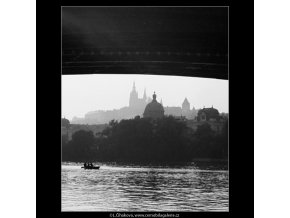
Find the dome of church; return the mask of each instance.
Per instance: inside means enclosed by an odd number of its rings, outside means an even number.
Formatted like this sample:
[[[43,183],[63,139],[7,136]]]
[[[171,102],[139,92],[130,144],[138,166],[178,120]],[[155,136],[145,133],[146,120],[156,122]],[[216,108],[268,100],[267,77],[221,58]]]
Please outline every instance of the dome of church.
[[[164,109],[162,105],[163,104],[158,103],[156,99],[156,95],[154,91],[153,98],[153,99],[150,103],[149,102],[145,108],[143,115],[144,118],[151,118],[155,119],[158,118],[162,118],[164,115]]]

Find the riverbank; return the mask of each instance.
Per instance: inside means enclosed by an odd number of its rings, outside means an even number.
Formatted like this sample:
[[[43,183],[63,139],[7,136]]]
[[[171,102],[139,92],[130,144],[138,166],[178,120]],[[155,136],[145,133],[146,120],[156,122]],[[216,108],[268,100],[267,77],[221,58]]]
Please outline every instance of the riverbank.
[[[228,159],[214,158],[195,158],[191,160],[194,162],[196,161],[201,162],[224,162],[224,163],[228,162]]]

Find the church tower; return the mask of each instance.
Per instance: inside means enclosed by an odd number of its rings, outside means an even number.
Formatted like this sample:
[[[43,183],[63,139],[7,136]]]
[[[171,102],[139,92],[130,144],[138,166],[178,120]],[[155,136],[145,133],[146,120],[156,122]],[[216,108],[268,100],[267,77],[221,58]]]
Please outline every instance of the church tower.
[[[138,103],[138,94],[136,90],[135,83],[134,81],[133,85],[132,92],[131,90],[129,102],[129,107],[133,107],[137,105]]]
[[[182,111],[187,112],[185,111],[190,111],[190,104],[188,100],[187,99],[186,97],[184,101],[182,104]]]

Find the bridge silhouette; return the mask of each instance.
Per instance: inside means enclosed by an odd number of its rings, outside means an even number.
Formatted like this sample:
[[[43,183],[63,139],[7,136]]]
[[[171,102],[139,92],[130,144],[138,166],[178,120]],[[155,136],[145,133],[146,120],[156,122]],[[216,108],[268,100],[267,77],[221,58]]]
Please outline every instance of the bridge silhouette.
[[[64,7],[62,10],[62,74],[92,74],[96,73],[103,74],[149,74],[193,76],[198,77],[222,79],[228,79],[228,33],[227,8],[170,8],[132,7],[128,8],[120,7],[101,7],[85,8]]]

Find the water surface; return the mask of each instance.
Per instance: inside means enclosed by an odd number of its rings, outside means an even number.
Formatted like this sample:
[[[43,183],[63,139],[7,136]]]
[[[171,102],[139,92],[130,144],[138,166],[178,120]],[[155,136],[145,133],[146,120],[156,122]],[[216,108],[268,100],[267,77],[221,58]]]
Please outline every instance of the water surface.
[[[100,170],[83,170],[80,163],[62,163],[62,211],[228,211],[228,201],[229,197],[228,188],[228,173],[225,164],[206,162],[201,163],[190,163],[174,165],[136,165],[105,163],[94,163],[101,166]]]

